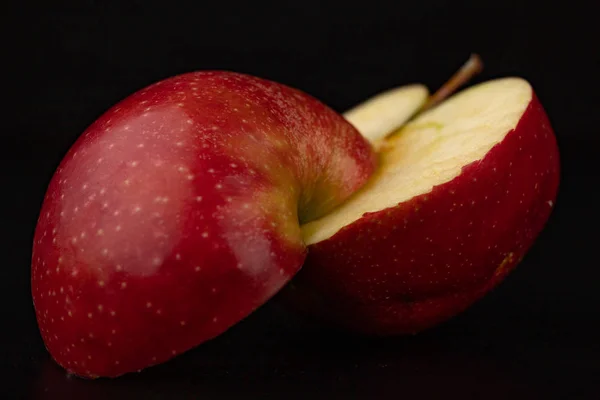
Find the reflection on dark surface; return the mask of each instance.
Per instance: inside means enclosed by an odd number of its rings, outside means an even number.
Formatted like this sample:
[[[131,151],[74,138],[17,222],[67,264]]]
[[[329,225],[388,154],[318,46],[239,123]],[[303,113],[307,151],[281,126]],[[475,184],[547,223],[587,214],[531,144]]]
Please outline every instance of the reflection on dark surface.
[[[165,364],[137,373],[110,380],[104,379],[90,381],[68,376],[44,353],[40,353],[40,367],[31,386],[31,399],[68,399],[196,398],[209,399],[236,398],[346,398],[399,398],[410,396],[427,399],[450,397],[498,399],[519,398],[548,398],[561,375],[547,358],[561,349],[545,349],[543,332],[526,332],[527,321],[513,320],[511,324],[493,326],[491,317],[479,322],[461,317],[433,331],[414,336],[379,339],[361,338],[324,330],[287,314],[276,306],[268,305],[240,325],[220,337]]]

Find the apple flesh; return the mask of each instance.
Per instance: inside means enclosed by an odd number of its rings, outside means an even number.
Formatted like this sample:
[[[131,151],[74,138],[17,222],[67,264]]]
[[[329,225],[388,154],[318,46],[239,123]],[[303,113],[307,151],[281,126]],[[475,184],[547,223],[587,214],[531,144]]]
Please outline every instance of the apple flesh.
[[[429,95],[428,89],[423,84],[413,84],[399,87],[382,92],[355,106],[343,114],[346,119],[359,130],[362,135],[371,143],[376,143],[382,139],[387,135],[403,125],[420,109],[425,105]]]
[[[161,363],[225,331],[273,296],[298,271],[306,255],[299,223],[320,217],[336,207],[363,185],[376,168],[376,158],[368,142],[341,116],[303,92],[266,80],[228,72],[196,72],[164,80],[136,93],[109,110],[87,129],[65,156],[49,184],[35,232],[32,260],[32,293],[38,323],[45,345],[55,360],[69,372],[86,377],[106,376],[112,377]]]
[[[461,312],[500,282],[521,260],[548,219],[555,200],[559,181],[559,156],[554,135],[547,117],[531,86],[521,78],[505,78],[484,83],[460,92],[436,107],[421,114],[388,139],[380,155],[380,166],[369,182],[341,206],[325,216],[302,226],[303,237],[310,250],[305,265],[282,294],[286,302],[302,312],[359,332],[382,335],[418,332],[431,327]]]

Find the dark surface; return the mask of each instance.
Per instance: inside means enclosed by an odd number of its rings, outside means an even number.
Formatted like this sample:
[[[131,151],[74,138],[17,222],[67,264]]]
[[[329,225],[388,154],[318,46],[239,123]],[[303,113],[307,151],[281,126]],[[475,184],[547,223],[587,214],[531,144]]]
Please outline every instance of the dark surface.
[[[0,398],[146,398],[287,398],[340,398],[585,399],[600,398],[600,330],[598,238],[598,146],[600,142],[598,23],[590,7],[573,2],[552,6],[536,2],[504,1],[492,6],[487,2],[426,1],[382,6],[373,1],[332,6],[320,1],[275,2],[271,4],[218,2],[183,7],[171,1],[102,2],[89,0],[74,2],[74,7],[25,4],[3,11],[4,67],[8,67],[3,86],[2,155],[3,231],[0,277]],[[562,182],[556,208],[545,230],[520,266],[500,287],[466,312],[438,328],[413,337],[370,339],[349,336],[314,326],[271,303],[222,336],[162,366],[115,380],[85,381],[67,376],[49,359],[37,330],[29,289],[29,260],[33,231],[46,186],[61,157],[83,129],[111,105],[141,87],[171,75],[196,69],[227,69],[254,74],[303,89],[340,111],[383,89],[418,80],[436,89],[474,51],[482,55],[487,68],[475,81],[516,74],[529,79],[547,110],[559,140],[562,162]]]

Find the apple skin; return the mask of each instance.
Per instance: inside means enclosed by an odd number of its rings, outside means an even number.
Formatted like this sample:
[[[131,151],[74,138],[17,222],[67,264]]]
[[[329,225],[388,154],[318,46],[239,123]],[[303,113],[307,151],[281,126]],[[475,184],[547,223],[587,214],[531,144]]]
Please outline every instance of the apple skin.
[[[31,284],[37,320],[45,344],[54,359],[69,372],[84,377],[113,377],[163,362],[225,331],[273,296],[298,271],[306,255],[298,220],[314,218],[332,209],[365,183],[376,167],[376,157],[367,141],[342,117],[309,95],[275,82],[231,72],[209,71],[181,75],[161,81],[132,95],[106,112],[83,133],[66,155],[51,180],[40,213],[34,239]]]
[[[559,184],[559,155],[555,137],[546,114],[534,93],[532,99],[515,129],[489,151],[483,159],[463,167],[461,174],[449,182],[437,186],[430,192],[413,198],[394,207],[365,215],[354,223],[345,227],[326,240],[310,245],[305,265],[281,294],[283,302],[303,313],[360,333],[376,335],[415,333],[432,327],[463,311],[504,279],[523,257],[545,224],[552,210]]]

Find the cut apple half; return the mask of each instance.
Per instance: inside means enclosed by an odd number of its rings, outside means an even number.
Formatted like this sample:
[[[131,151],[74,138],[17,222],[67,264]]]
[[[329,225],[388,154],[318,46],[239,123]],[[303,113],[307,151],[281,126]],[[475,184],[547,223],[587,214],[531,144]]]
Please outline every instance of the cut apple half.
[[[453,79],[401,128],[377,142],[379,167],[364,186],[329,214],[301,226],[303,238],[308,247],[307,261],[281,296],[292,308],[323,321],[366,334],[387,335],[418,332],[436,325],[463,311],[497,285],[520,262],[543,228],[553,208],[559,184],[559,152],[549,120],[531,85],[523,79],[508,77],[477,84],[449,97],[444,96],[462,79]],[[469,63],[466,72],[478,65]]]
[[[376,95],[348,110],[343,115],[369,142],[374,143],[382,139],[387,135],[402,126],[422,108],[427,102],[429,95],[427,87],[421,84],[411,84],[391,89]]]
[[[380,154],[380,167],[368,183],[348,201],[332,213],[302,226],[305,243],[309,245],[329,238],[342,228],[361,218],[366,213],[376,212],[396,205],[414,197],[430,192],[434,187],[450,181],[459,175],[463,167],[481,159],[516,126],[532,99],[532,88],[525,80],[518,78],[503,78],[478,85],[457,94],[430,110],[423,113],[386,139],[384,149]],[[417,98],[411,94],[406,99],[410,102]],[[382,114],[387,118],[387,107]],[[408,108],[402,108],[403,114]],[[386,107],[393,104],[386,102]],[[378,106],[373,102],[372,107]]]

